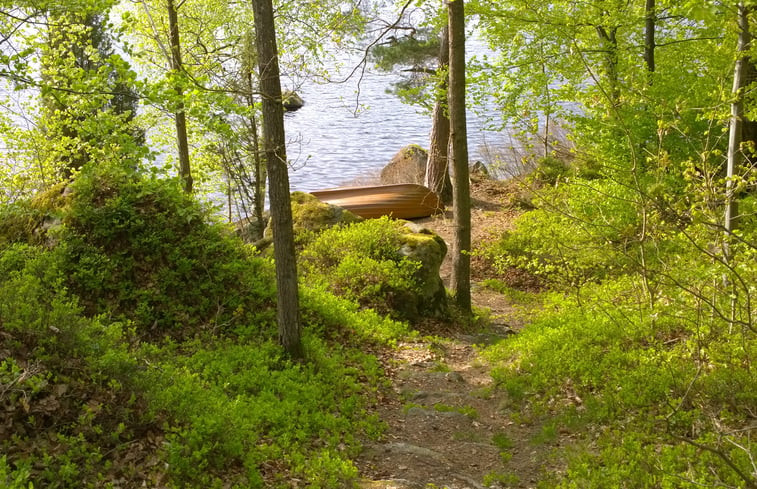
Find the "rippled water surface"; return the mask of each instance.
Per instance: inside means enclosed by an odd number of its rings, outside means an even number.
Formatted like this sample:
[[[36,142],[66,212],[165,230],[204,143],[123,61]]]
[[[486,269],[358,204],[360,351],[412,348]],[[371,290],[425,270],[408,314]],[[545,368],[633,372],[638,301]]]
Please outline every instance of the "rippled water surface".
[[[418,144],[427,149],[432,116],[418,112],[420,108],[404,104],[394,95],[386,91],[399,76],[369,70],[360,83],[360,97],[356,100],[357,78],[341,84],[336,83],[320,84],[314,82],[306,83],[298,90],[306,104],[299,110],[285,116],[288,158],[294,163],[290,173],[291,190],[309,191],[348,184],[358,179],[376,174],[400,148],[409,144]],[[484,122],[469,112],[468,121],[470,160],[481,159],[480,146],[488,139],[495,139],[497,135],[483,131]]]

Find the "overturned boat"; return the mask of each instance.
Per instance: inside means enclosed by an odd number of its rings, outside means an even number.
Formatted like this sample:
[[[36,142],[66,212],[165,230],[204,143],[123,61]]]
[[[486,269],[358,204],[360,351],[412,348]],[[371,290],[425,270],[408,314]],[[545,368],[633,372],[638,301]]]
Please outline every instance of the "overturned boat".
[[[323,202],[339,206],[347,209],[357,215],[366,218],[377,218],[385,215],[400,219],[408,219],[424,217],[443,211],[444,207],[436,193],[421,185],[413,184],[395,184],[389,185],[336,188],[309,192]]]

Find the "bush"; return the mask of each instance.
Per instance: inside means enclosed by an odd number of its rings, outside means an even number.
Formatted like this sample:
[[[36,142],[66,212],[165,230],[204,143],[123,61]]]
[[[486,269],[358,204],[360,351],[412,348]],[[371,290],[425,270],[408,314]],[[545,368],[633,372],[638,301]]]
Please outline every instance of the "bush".
[[[224,329],[228,331],[255,323],[263,330],[273,322],[274,279],[271,268],[265,261],[253,257],[251,249],[244,246],[220,224],[213,224],[208,210],[182,192],[173,182],[146,177],[111,167],[85,169],[69,187],[64,206],[45,212],[59,215],[62,224],[47,229],[45,240],[56,243],[55,252],[60,258],[60,271],[70,292],[78,296],[87,315],[107,314],[111,318],[131,321],[141,334],[154,335],[191,336],[202,330]]]
[[[152,351],[150,358],[159,359],[161,367],[149,370],[145,381],[153,416],[168,420],[165,457],[172,480],[180,486],[211,487],[224,483],[233,487],[289,487],[291,478],[303,479],[312,487],[342,487],[356,476],[356,470],[350,459],[356,455],[362,437],[375,437],[381,428],[377,418],[366,411],[365,397],[379,378],[379,367],[375,359],[307,336],[305,340],[309,363],[300,365],[293,364],[282,356],[281,348],[270,342],[259,344],[236,344],[230,341],[219,341],[212,344],[184,344],[184,355],[177,355],[168,347]]]
[[[41,487],[92,487],[102,477],[116,478],[123,466],[115,463],[129,448],[126,442],[136,430],[145,429],[138,420],[132,419],[128,429],[121,422],[133,417],[139,396],[131,390],[138,373],[137,361],[129,351],[129,339],[133,336],[127,324],[111,323],[84,316],[76,298],[66,290],[58,254],[45,249],[16,243],[0,253],[0,403],[0,451],[6,455],[0,460],[0,485],[20,488],[32,483]]]
[[[310,283],[328,288],[335,293],[355,302],[365,308],[371,308],[383,314],[400,315],[408,295],[419,295],[420,284],[417,275],[422,263],[410,260],[399,253],[402,243],[402,223],[385,217],[361,222],[326,230],[304,249],[301,255],[304,274]]]
[[[640,223],[630,191],[620,185],[605,181],[576,181],[558,188],[543,191],[539,200],[541,208],[524,214],[515,221],[515,230],[504,235],[501,240],[487,251],[500,272],[504,273],[511,267],[522,269],[555,285],[563,287],[580,287],[589,282],[595,282],[609,276],[624,273],[634,262],[634,256],[638,249]]]
[[[230,236],[223,227],[210,223],[208,212],[167,182],[148,179],[116,169],[86,169],[63,196],[62,188],[0,212],[20,216],[16,225],[6,227],[0,250],[0,454],[0,487],[100,487],[116,484],[120,487],[290,487],[293,478],[311,487],[344,487],[358,475],[352,462],[363,440],[377,436],[382,425],[367,409],[382,378],[377,360],[359,351],[367,344],[394,342],[408,332],[405,325],[359,309],[356,304],[328,293],[324,288],[303,289],[306,364],[292,363],[273,339],[273,274],[269,262],[252,256],[252,250]],[[350,333],[348,348],[333,340]]]
[[[747,426],[757,403],[757,379],[749,369],[757,347],[753,334],[729,334],[727,322],[697,317],[697,299],[666,288],[658,292],[666,299],[650,310],[640,279],[623,277],[584,288],[581,303],[554,293],[541,314],[518,335],[488,349],[485,355],[494,363],[493,378],[534,419],[555,420],[566,428],[583,427],[577,435],[595,451],[576,443],[559,487],[616,487],[624,481],[631,487],[681,487],[680,480],[693,480],[691,487],[724,485],[744,487],[741,479],[716,452],[723,452],[732,464],[748,475],[755,448],[743,426]]]

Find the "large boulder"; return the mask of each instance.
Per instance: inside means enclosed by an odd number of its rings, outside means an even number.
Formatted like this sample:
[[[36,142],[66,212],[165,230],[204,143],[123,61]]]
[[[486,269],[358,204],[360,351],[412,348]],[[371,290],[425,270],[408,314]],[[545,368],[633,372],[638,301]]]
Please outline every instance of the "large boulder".
[[[404,228],[407,232],[402,235],[401,242],[400,254],[412,260],[419,261],[421,266],[416,273],[420,285],[413,296],[408,296],[405,301],[398,301],[403,309],[399,311],[406,317],[420,319],[428,317],[446,317],[448,311],[446,290],[440,275],[440,268],[447,252],[447,247],[445,242],[439,235],[428,229],[408,221],[404,224]]]
[[[382,184],[396,184],[403,183],[424,184],[428,155],[427,151],[417,145],[410,145],[402,148],[381,171],[380,179]]]

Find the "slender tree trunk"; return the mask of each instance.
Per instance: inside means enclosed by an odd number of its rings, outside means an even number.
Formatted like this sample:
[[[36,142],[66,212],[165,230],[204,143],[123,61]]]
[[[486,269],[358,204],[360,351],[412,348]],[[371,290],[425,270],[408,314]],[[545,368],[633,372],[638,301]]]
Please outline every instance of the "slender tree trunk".
[[[654,73],[656,69],[655,62],[655,50],[656,46],[655,35],[657,15],[656,12],[656,0],[645,0],[645,33],[644,58],[646,69],[649,74]],[[652,77],[649,75],[649,83],[652,84]]]
[[[465,44],[465,23],[464,0],[450,0],[448,6],[450,54],[449,79],[449,105],[453,170],[454,177],[453,194],[453,205],[455,233],[452,254],[453,273],[451,285],[455,295],[456,303],[464,313],[471,313],[470,270],[471,226],[471,209],[466,118]]]
[[[541,66],[542,75],[545,81],[544,92],[544,96],[546,103],[546,109],[544,112],[545,125],[543,142],[544,158],[546,158],[550,155],[551,147],[550,141],[551,121],[551,108],[552,102],[551,95],[551,91],[547,69],[546,58],[543,45],[540,41],[539,47],[542,61]]]
[[[266,172],[261,160],[257,118],[255,117],[254,110],[253,85],[252,73],[248,71],[247,76],[247,81],[248,97],[247,101],[250,112],[249,121],[249,127],[251,138],[255,181],[254,186],[254,215],[260,234],[256,239],[262,238],[262,234],[265,227],[264,218],[264,209]]]
[[[734,195],[734,184],[733,180],[739,167],[743,165],[744,157],[741,146],[743,129],[742,123],[744,118],[744,91],[746,84],[747,66],[749,62],[748,53],[750,46],[750,32],[748,15],[749,11],[742,0],[738,7],[738,17],[739,33],[737,50],[739,54],[735,64],[732,92],[733,100],[731,106],[731,115],[730,119],[728,152],[726,174],[726,201],[724,223],[726,233],[726,259],[730,258],[730,250],[727,244],[730,240],[730,236],[735,226],[736,217],[738,212],[736,199]]]
[[[753,164],[757,164],[757,121],[750,119],[745,113],[742,125],[742,148],[747,159]],[[748,86],[757,81],[757,67],[753,58],[750,57],[746,62],[743,85]],[[749,34],[749,42],[751,43],[752,36]]]
[[[262,97],[263,132],[263,144],[269,182],[270,207],[272,219],[274,254],[277,282],[277,316],[280,343],[292,358],[302,358],[304,354],[301,341],[298,288],[287,161],[285,147],[285,137],[278,58],[272,0],[252,0],[253,7],[261,93]]]
[[[448,157],[448,150],[450,134],[450,121],[447,112],[447,103],[446,103],[448,84],[449,48],[449,30],[445,25],[442,29],[440,36],[440,48],[438,72],[443,74],[438,86],[432,121],[429,150],[425,179],[425,185],[437,194],[446,205],[452,202],[452,186],[449,174]]]
[[[179,159],[179,173],[182,180],[184,191],[188,193],[192,193],[193,179],[191,175],[190,166],[185,107],[183,100],[183,89],[178,82],[175,88],[177,99],[175,115],[175,122]],[[173,0],[167,0],[167,5],[169,24],[169,36],[171,48],[171,65],[172,69],[176,75],[180,74],[182,70],[181,45],[180,40],[177,11]]]
[[[604,54],[603,67],[603,76],[607,86],[607,95],[609,96],[611,106],[616,106],[619,102],[620,96],[620,92],[618,80],[618,56],[617,27],[610,28],[609,30],[602,26],[596,28]]]

